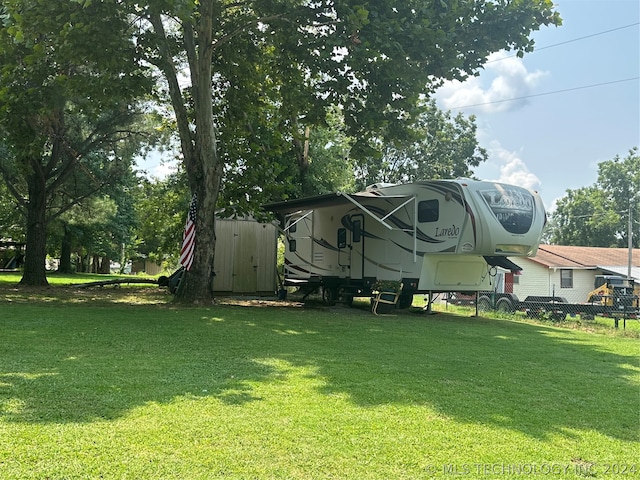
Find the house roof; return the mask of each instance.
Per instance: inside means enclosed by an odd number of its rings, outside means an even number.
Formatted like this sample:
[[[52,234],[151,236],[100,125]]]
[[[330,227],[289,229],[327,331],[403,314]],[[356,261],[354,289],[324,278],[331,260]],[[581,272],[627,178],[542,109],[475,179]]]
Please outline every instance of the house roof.
[[[609,270],[622,268],[626,269],[628,265],[628,260],[629,250],[626,248],[611,248],[572,246],[550,245],[540,245],[536,256],[531,258],[531,260],[549,268],[559,268],[592,269],[599,268]],[[640,249],[632,249],[632,268],[640,268]]]

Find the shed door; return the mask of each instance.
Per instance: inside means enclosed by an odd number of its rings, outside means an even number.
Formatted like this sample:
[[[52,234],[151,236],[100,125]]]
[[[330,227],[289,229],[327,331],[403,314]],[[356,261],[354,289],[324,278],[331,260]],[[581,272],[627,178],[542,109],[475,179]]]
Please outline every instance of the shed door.
[[[256,234],[257,269],[256,271],[257,285],[257,292],[275,292],[277,288],[276,281],[277,242],[277,230],[273,224],[256,224],[255,230]]]
[[[250,293],[258,291],[257,290],[258,248],[254,222],[237,222],[234,237],[235,247],[234,251],[235,255],[233,273],[233,286],[232,291],[239,293]]]

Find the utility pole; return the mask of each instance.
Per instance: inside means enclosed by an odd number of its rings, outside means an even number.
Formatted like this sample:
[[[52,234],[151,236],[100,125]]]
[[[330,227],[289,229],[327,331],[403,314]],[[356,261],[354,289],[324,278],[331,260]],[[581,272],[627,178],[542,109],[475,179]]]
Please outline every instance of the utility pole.
[[[632,271],[632,262],[633,244],[632,239],[633,231],[632,226],[633,228],[632,211],[632,203],[630,200],[629,204],[628,227],[628,269],[627,276],[628,280],[632,279],[631,273]]]

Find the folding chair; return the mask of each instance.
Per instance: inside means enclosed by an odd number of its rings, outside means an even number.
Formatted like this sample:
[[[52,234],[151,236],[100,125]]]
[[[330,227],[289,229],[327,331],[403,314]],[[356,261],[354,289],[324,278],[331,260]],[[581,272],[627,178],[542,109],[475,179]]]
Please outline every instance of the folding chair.
[[[376,316],[379,313],[377,312],[379,304],[396,305],[397,303],[403,288],[403,284],[399,283],[396,290],[394,291],[389,290],[382,288],[378,291],[374,291],[374,293],[372,296],[372,311]]]

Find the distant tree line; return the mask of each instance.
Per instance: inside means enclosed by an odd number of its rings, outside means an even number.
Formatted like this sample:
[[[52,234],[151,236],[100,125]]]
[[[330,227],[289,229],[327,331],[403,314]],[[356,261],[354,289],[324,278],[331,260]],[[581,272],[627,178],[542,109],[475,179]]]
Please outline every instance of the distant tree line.
[[[600,163],[598,167],[598,178],[595,184],[577,189],[566,190],[566,195],[559,200],[550,220],[547,237],[550,242],[561,245],[568,245],[602,247],[628,247],[630,233],[634,249],[640,247],[640,155],[637,147],[633,147],[624,158],[617,156],[613,159]]]

